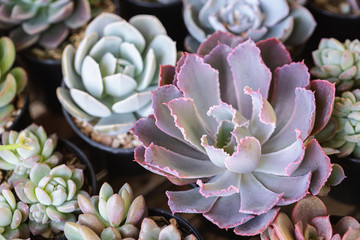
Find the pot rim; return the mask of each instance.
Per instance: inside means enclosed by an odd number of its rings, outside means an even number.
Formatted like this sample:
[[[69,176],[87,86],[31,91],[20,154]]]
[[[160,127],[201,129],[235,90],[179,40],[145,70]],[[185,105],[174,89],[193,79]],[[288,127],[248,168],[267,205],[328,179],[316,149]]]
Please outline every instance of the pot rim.
[[[313,3],[309,2],[308,2],[306,6],[310,9],[313,10],[318,13],[324,15],[328,17],[335,18],[339,20],[351,21],[356,21],[360,20],[360,15],[356,15],[352,14],[347,15],[334,13],[325,9],[324,9]]]

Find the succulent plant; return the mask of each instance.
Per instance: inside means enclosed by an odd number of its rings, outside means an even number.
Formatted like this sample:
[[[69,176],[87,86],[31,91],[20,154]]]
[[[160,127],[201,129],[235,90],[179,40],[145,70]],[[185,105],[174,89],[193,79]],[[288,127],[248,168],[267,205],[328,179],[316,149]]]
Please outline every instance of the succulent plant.
[[[358,159],[360,155],[360,89],[356,89],[352,91],[347,91],[342,93],[341,97],[336,97],[331,119],[326,126],[321,132],[316,135],[316,137],[323,147],[331,148],[337,150],[338,157],[345,157],[353,153]]]
[[[315,239],[342,240],[359,239],[360,237],[360,223],[352,217],[348,216],[341,218],[333,227],[330,221],[330,218],[325,205],[320,199],[311,195],[309,195],[297,202],[293,209],[290,220],[286,213],[280,212],[273,222],[261,235],[261,240],[274,240],[280,239],[293,240],[302,239],[306,240]]]
[[[128,22],[116,15],[108,13],[102,13],[89,24],[84,38],[76,51],[71,45],[66,47],[62,60],[62,66],[65,83],[68,89],[64,88],[57,88],[57,95],[63,107],[73,116],[78,119],[91,122],[94,126],[94,131],[108,135],[115,135],[127,132],[133,125],[139,117],[147,116],[151,110],[151,91],[157,87],[159,71],[159,65],[176,64],[176,45],[166,34],[166,30],[156,17],[149,15],[138,15],[131,18]]]
[[[9,30],[9,36],[14,42],[17,50],[21,50],[29,47],[36,43],[46,48],[55,49],[66,39],[70,31],[69,29],[75,29],[81,27],[90,20],[90,6],[88,0],[63,0],[59,1],[55,0],[36,0],[32,1],[22,0],[14,1],[4,0],[0,0],[0,29],[4,29]]]
[[[250,38],[255,41],[273,37],[277,38],[288,46],[298,46],[305,42],[313,33],[316,23],[310,12],[304,7],[293,1],[289,3],[285,0],[268,1],[266,0],[207,0],[203,1],[199,0],[183,0],[184,8],[183,14],[185,24],[191,36],[187,38],[185,44],[192,52],[196,52],[197,45],[202,42],[211,34],[216,31],[222,31],[229,32],[245,39]]]
[[[251,39],[239,44],[239,38],[228,33],[218,32],[212,35],[199,47],[198,54],[185,54],[178,62],[177,67],[165,66],[161,69],[160,87],[154,91],[152,95],[154,114],[140,120],[134,125],[133,132],[143,144],[135,149],[135,160],[148,170],[166,177],[176,184],[196,183],[198,186],[186,191],[166,193],[169,199],[168,203],[172,212],[182,212],[201,213],[209,220],[221,228],[234,228],[235,233],[241,235],[257,235],[268,226],[279,210],[278,206],[290,204],[303,198],[309,191],[317,195],[331,173],[331,163],[316,140],[309,137],[323,128],[330,116],[334,98],[335,89],[332,83],[324,80],[309,81],[309,73],[304,63],[293,63],[284,45],[274,38],[254,43]]]
[[[342,43],[337,40],[333,38],[323,38],[320,42],[317,50],[313,51],[312,55],[315,66],[311,70],[311,74],[317,77],[322,79],[326,79],[331,82],[336,83],[336,90],[342,92],[360,86],[360,70],[359,72],[360,64],[359,60],[360,58],[360,43],[358,39],[351,41],[346,39],[345,43]]]
[[[170,219],[170,224],[162,226],[158,226],[158,224],[153,219],[149,217],[150,218],[144,218],[142,222],[138,240],[147,240],[151,239],[156,240],[168,240],[166,239],[179,240],[183,239],[186,240],[197,240],[197,238],[192,234],[182,237],[182,235],[180,229],[178,229],[177,223],[175,219]],[[136,240],[134,239],[128,239],[131,240]]]
[[[28,205],[21,201],[17,201],[14,195],[10,189],[4,186],[0,186],[0,239],[29,238],[29,231],[27,226],[24,222],[28,219],[29,209]]]
[[[76,239],[104,239],[102,240],[129,238],[136,238],[139,234],[138,226],[143,218],[147,213],[144,197],[141,195],[133,200],[133,193],[129,184],[124,184],[118,193],[114,193],[113,189],[108,183],[104,183],[101,188],[98,196],[93,196],[90,200],[82,195],[78,195],[78,200],[79,206],[83,214],[79,215],[77,223],[68,222],[65,226],[65,235],[69,240]]]
[[[1,37],[0,40],[0,127],[3,129],[6,123],[9,119],[13,113],[15,108],[13,104],[14,98],[24,90],[27,84],[27,75],[23,68],[17,67],[12,68],[15,61],[16,53],[15,48],[13,42],[9,38],[5,37]],[[0,133],[4,130],[0,130]]]
[[[23,130],[19,132],[13,130],[2,133],[2,141],[3,145],[0,145],[0,169],[7,170],[14,170],[8,182],[12,185],[18,180],[27,178],[31,168],[38,162],[47,164],[48,166],[53,167],[59,164],[63,156],[58,152],[54,151],[57,144],[57,136],[54,134],[48,137],[42,126],[37,126],[36,124],[32,124]]]
[[[41,234],[46,236],[52,232],[64,231],[64,225],[66,221],[75,221],[74,211],[78,209],[77,197],[79,193],[84,194],[80,190],[84,181],[83,170],[74,168],[72,169],[63,164],[55,167],[51,169],[47,164],[41,163],[37,163],[30,169],[29,178],[18,182],[14,186],[16,193],[20,200],[30,205],[29,214],[29,229],[33,235],[39,235]]]

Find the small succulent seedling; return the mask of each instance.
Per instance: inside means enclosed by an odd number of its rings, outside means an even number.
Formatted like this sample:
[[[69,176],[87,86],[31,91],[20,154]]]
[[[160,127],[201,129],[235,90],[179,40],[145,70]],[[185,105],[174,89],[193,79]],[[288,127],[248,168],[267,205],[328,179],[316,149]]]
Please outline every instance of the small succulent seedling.
[[[86,240],[95,239],[102,239],[104,240],[128,238],[137,238],[139,231],[138,226],[143,218],[147,213],[144,197],[141,195],[133,200],[133,193],[131,188],[128,184],[124,184],[118,193],[114,193],[113,189],[108,183],[104,183],[101,188],[98,196],[93,196],[90,200],[82,195],[78,195],[78,200],[79,206],[83,214],[80,214],[77,223],[66,223],[65,228],[65,235],[69,240],[82,239]]]
[[[15,60],[16,53],[14,44],[9,38],[5,37],[1,37],[0,40],[0,128],[4,129],[7,122],[15,111],[15,108],[13,102],[14,98],[19,94],[23,92],[27,85],[27,75],[23,68],[19,67],[13,67]],[[0,133],[4,130],[0,130]]]
[[[306,240],[317,239],[342,240],[359,239],[360,237],[360,225],[358,221],[352,217],[348,216],[342,218],[333,226],[330,221],[330,218],[325,205],[320,199],[311,195],[309,195],[301,200],[294,206],[290,219],[287,214],[280,212],[277,216],[274,221],[261,235],[261,240],[276,240],[280,239],[293,240],[301,239]]]
[[[282,0],[275,1],[261,0],[245,1],[241,0],[225,1],[213,1],[183,0],[184,8],[183,12],[185,24],[191,36],[187,41],[186,45],[195,53],[198,44],[204,41],[210,35],[216,31],[222,31],[231,33],[237,35],[245,40],[249,38],[256,41],[274,37],[278,39],[288,46],[298,46],[305,42],[312,34],[315,28],[316,23],[310,12],[304,7],[292,1]]]
[[[53,49],[58,47],[66,38],[70,32],[70,29],[75,29],[81,27],[90,20],[90,5],[88,0],[64,0],[60,1],[52,0],[45,1],[37,0],[32,1],[22,0],[16,1],[0,0],[1,17],[0,24],[0,29],[5,29],[9,31],[9,36],[14,42],[17,50],[21,50],[29,47],[36,43],[44,47]]]
[[[43,127],[32,124],[25,129],[19,132],[13,130],[2,133],[2,141],[3,145],[0,145],[0,169],[7,170],[14,170],[8,181],[11,185],[18,180],[27,178],[31,168],[32,168],[36,162],[45,163],[51,167],[58,165],[61,160],[62,156],[59,152],[54,152],[57,144],[57,136],[54,134],[48,137]]]
[[[0,185],[0,239],[28,238],[30,234],[26,223],[23,223],[27,220],[29,213],[29,208],[27,204],[21,201],[17,201],[15,196],[10,189]]]
[[[161,70],[160,87],[154,91],[152,97],[154,114],[140,120],[134,125],[133,132],[143,144],[135,149],[135,160],[148,170],[166,177],[174,183],[180,185],[193,183],[198,186],[186,191],[167,191],[169,208],[174,212],[200,213],[209,220],[221,228],[233,228],[237,235],[256,235],[268,226],[279,210],[278,206],[291,204],[301,199],[309,192],[318,194],[332,172],[330,161],[313,135],[322,129],[329,120],[335,93],[334,85],[325,80],[310,81],[310,75],[304,63],[292,61],[284,45],[276,39],[270,39],[254,43],[251,39],[239,44],[238,37],[222,32],[212,34],[199,48],[198,54],[184,54],[176,67],[164,66]]]
[[[29,175],[29,179],[25,179],[17,182],[14,187],[17,195],[20,200],[30,205],[29,216],[29,229],[33,235],[41,235],[48,236],[52,232],[64,231],[64,225],[66,221],[75,221],[75,217],[74,213],[78,208],[77,198],[79,193],[85,194],[80,190],[84,182],[83,170],[74,168],[72,169],[63,164],[55,167],[51,169],[47,164],[41,163],[36,163],[31,169]]]
[[[146,116],[151,113],[151,90],[155,89],[158,83],[160,65],[175,64],[176,60],[176,45],[166,34],[166,30],[156,17],[148,15],[138,15],[131,18],[128,22],[116,15],[108,13],[103,13],[93,20],[86,29],[85,36],[76,50],[70,44],[66,47],[62,60],[62,67],[66,88],[57,88],[57,94],[58,98],[64,108],[74,117],[83,121],[91,121],[95,132],[110,135],[125,133],[133,126],[138,117]]]
[[[325,79],[333,83],[336,83],[336,90],[341,92],[360,86],[360,61],[359,63],[360,55],[360,43],[358,39],[351,41],[346,39],[345,43],[342,43],[337,40],[333,38],[323,38],[320,42],[317,50],[313,51],[312,55],[315,66],[311,70],[311,74],[318,78]]]

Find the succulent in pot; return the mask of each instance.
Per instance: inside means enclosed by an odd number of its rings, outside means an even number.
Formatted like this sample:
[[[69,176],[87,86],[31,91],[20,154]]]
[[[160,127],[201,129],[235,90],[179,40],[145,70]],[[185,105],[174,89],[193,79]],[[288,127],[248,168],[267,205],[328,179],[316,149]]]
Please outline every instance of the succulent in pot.
[[[324,204],[320,199],[311,195],[309,195],[297,202],[292,211],[291,218],[285,212],[280,212],[271,224],[261,235],[261,240],[266,240],[285,239],[289,240],[302,239],[306,240],[315,239],[327,239],[331,240],[344,239],[360,239],[360,225],[358,221],[352,217],[348,216],[341,218],[336,224],[332,225],[330,217]]]
[[[24,179],[28,178],[30,170],[32,169],[37,162],[46,164],[50,167],[54,167],[60,163],[63,155],[55,150],[57,143],[57,136],[54,134],[48,137],[42,126],[37,126],[36,124],[32,124],[25,129],[19,132],[13,130],[2,133],[2,145],[0,145],[0,169],[13,172],[7,182],[12,185],[20,179]]]
[[[29,2],[24,0],[14,1],[0,0],[0,7],[1,16],[0,23],[0,29],[5,29],[9,31],[9,36],[14,42],[17,50],[21,50],[29,47],[37,43],[41,46],[51,49],[57,48],[66,38],[70,32],[70,29],[75,29],[84,25],[90,18],[90,6],[88,0],[73,0],[55,1],[51,0],[45,1],[38,1],[38,0]]]
[[[161,69],[161,86],[152,93],[154,114],[139,120],[132,129],[143,145],[135,148],[135,160],[148,170],[166,177],[175,184],[197,183],[196,187],[186,191],[174,192],[167,192],[169,206],[172,212],[200,213],[220,228],[233,228],[237,235],[255,235],[266,229],[279,210],[278,206],[287,205],[300,200],[309,192],[318,194],[330,175],[332,170],[329,158],[324,153],[320,145],[312,136],[324,126],[330,117],[335,93],[335,86],[324,80],[310,81],[308,70],[304,63],[292,62],[289,54],[283,44],[274,38],[254,43],[251,39],[239,44],[239,37],[223,32],[216,32],[199,47],[198,54],[185,54],[178,62],[177,67],[165,66]]]
[[[29,211],[29,206],[25,203],[21,201],[17,200],[13,192],[9,188],[4,185],[0,185],[0,229],[0,240],[4,239],[27,238],[31,235],[29,231],[26,223],[23,223],[28,219]]]
[[[176,61],[176,50],[175,43],[167,36],[164,28],[161,23],[156,17],[148,15],[138,15],[132,18],[128,22],[116,15],[108,13],[103,13],[93,20],[86,29],[85,36],[77,49],[70,45],[66,47],[62,60],[62,67],[66,88],[57,88],[57,97],[66,111],[78,120],[89,124],[95,133],[108,136],[125,135],[139,117],[144,117],[151,113],[151,91],[157,87],[160,65],[174,65]]]
[[[20,101],[20,97],[22,97],[22,101],[24,105],[25,100],[25,96],[23,96],[26,88],[28,79],[27,74],[23,68],[19,67],[13,67],[16,57],[16,53],[14,45],[12,41],[7,37],[1,37],[0,40],[0,134],[10,127],[13,122],[16,115],[18,108],[16,101]]]
[[[334,38],[323,38],[320,42],[318,48],[312,52],[314,66],[311,70],[312,75],[318,78],[325,79],[336,84],[336,90],[341,92],[355,88],[360,86],[360,63],[359,59],[360,49],[360,43],[358,39],[352,40],[354,41],[347,40],[343,43]]]
[[[196,0],[183,0],[184,9],[183,12],[185,24],[191,36],[186,38],[185,43],[186,48],[195,53],[200,43],[204,41],[209,35],[216,31],[224,31],[229,32],[245,39],[251,38],[252,40],[257,41],[268,38],[275,37],[281,41],[288,47],[296,47],[302,45],[311,35],[315,29],[316,23],[310,12],[304,7],[293,1],[279,0],[275,1],[257,0],[253,1],[233,0],[223,0],[219,1],[211,0],[204,1]]]

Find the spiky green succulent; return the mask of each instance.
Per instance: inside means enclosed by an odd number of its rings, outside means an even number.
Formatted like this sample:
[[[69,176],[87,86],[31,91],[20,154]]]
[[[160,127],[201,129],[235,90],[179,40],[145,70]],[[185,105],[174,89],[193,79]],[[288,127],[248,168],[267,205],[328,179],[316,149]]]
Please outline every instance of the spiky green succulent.
[[[336,83],[336,87],[337,91],[345,91],[360,86],[360,42],[358,39],[352,40],[354,41],[347,40],[343,43],[333,38],[323,38],[320,42],[319,46],[317,50],[313,51],[312,55],[315,66],[311,70],[311,74],[317,77],[322,79],[326,79],[331,82]]]
[[[20,67],[13,67],[15,60],[16,54],[15,47],[12,41],[7,37],[1,37],[0,40],[0,128],[4,129],[7,122],[14,112],[15,108],[13,102],[14,98],[24,90],[27,84],[27,75],[24,69]],[[0,130],[0,134],[1,132],[4,130]]]
[[[63,107],[75,118],[89,122],[94,126],[94,131],[100,133],[108,135],[115,135],[128,132],[138,118],[147,116],[151,111],[151,91],[157,87],[159,76],[160,65],[174,65],[176,61],[176,44],[166,35],[166,31],[162,24],[156,17],[149,15],[138,15],[131,18],[128,22],[116,15],[108,13],[103,13],[93,20],[88,26],[83,39],[75,52],[74,46],[68,45],[65,49],[62,60],[62,67],[66,88],[57,88],[57,95]]]
[[[331,119],[326,126],[320,133],[316,135],[322,146],[330,148],[337,150],[338,157],[345,157],[353,153],[358,159],[360,156],[360,89],[355,89],[356,90],[343,92],[341,97],[336,97]]]
[[[77,198],[84,181],[83,170],[75,168],[72,169],[63,164],[55,167],[51,169],[47,164],[41,163],[36,163],[31,169],[29,175],[29,179],[18,181],[15,185],[15,191],[20,200],[30,205],[29,222],[29,229],[33,235],[37,235],[41,234],[46,235],[51,231],[56,232],[64,230],[64,225],[66,221],[75,221],[75,217],[74,213],[78,208]]]
[[[8,182],[12,184],[18,180],[27,178],[31,168],[38,162],[45,163],[51,167],[58,165],[61,160],[62,156],[59,152],[54,152],[57,144],[57,136],[54,134],[48,137],[42,126],[37,126],[36,124],[32,124],[25,129],[19,132],[15,131],[7,131],[2,134],[2,145],[0,145],[0,169],[7,170],[14,170]]]
[[[90,20],[90,5],[88,0],[31,0],[33,1],[23,0],[12,1],[6,0],[0,0],[0,29],[5,29],[9,30],[9,36],[14,42],[17,50],[21,50],[31,46],[36,43],[46,48],[57,48],[66,38],[70,32],[70,29],[76,29],[82,26]]]
[[[27,226],[24,222],[27,220],[29,212],[29,208],[27,204],[21,201],[16,200],[15,196],[9,188],[0,185],[0,239],[29,238],[29,231]]]
[[[94,196],[90,199],[78,194],[78,200],[79,206],[83,214],[79,215],[77,223],[65,223],[65,235],[69,240],[76,239],[101,239],[106,240],[111,239],[136,238],[139,234],[139,230],[137,226],[147,212],[144,197],[141,195],[133,200],[133,193],[131,188],[128,184],[124,184],[118,193],[114,193],[112,188],[109,184],[104,183],[101,188],[98,196]]]

